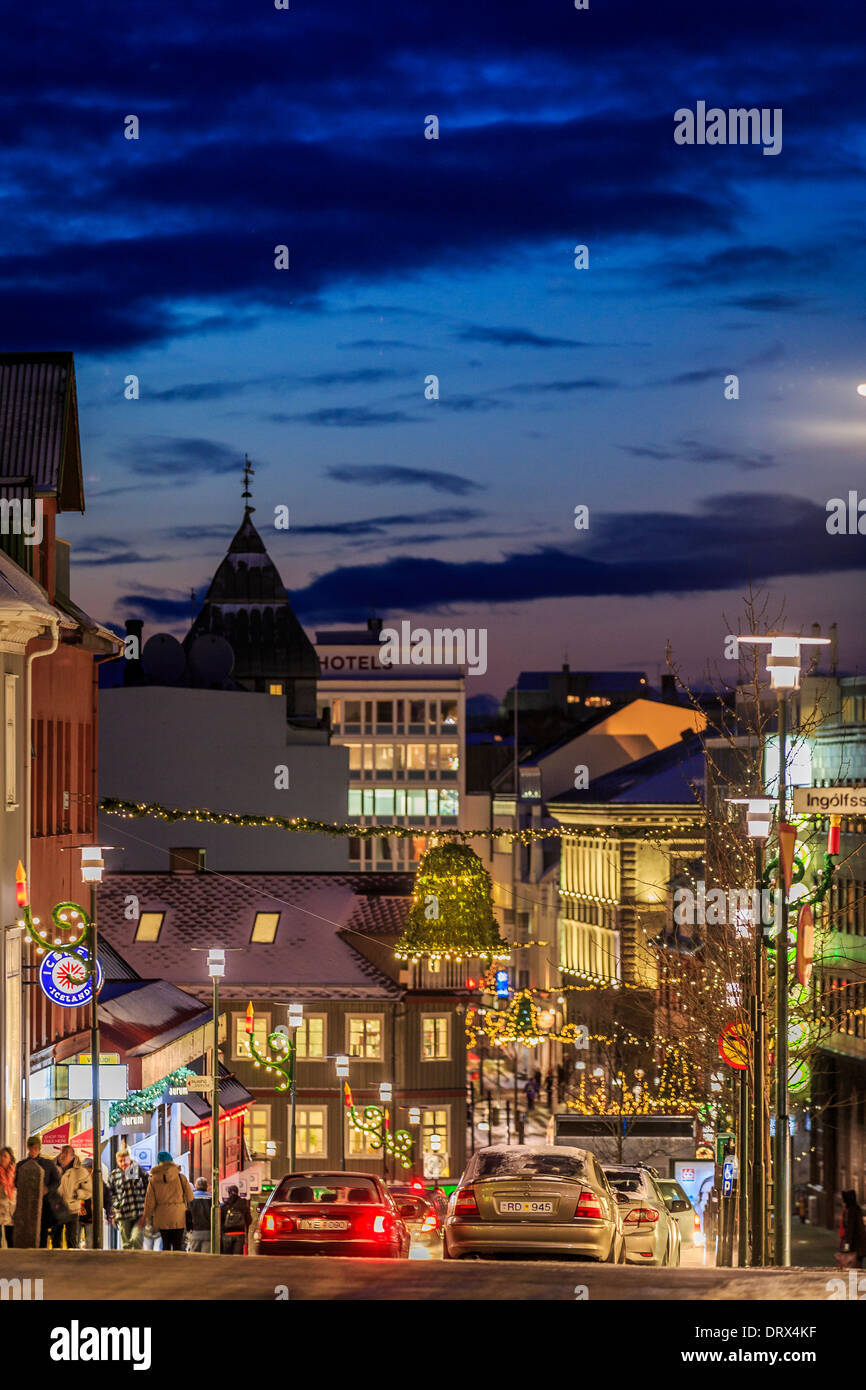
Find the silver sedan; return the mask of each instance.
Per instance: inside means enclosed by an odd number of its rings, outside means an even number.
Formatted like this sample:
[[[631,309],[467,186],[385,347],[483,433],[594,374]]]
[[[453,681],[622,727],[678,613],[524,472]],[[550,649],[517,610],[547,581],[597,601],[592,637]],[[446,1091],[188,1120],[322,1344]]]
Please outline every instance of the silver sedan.
[[[458,1186],[450,1200],[445,1223],[443,1256],[447,1259],[504,1254],[546,1256],[551,1259],[571,1257],[623,1264],[626,1248],[619,1206],[596,1159],[588,1152],[571,1147],[551,1146],[536,1150],[521,1146],[496,1146],[481,1151],[472,1157]]]
[[[668,1209],[663,1195],[652,1172],[647,1167],[605,1165],[605,1174],[621,1205],[623,1225],[626,1241],[626,1263],[658,1266],[676,1266],[680,1265],[681,1241],[679,1227]]]

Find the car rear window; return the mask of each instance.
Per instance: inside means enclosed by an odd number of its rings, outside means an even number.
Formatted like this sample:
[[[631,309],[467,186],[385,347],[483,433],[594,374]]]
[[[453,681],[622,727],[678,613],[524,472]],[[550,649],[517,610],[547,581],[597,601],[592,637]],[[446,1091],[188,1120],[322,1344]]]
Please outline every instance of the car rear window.
[[[360,1204],[379,1203],[381,1199],[377,1188],[373,1182],[358,1175],[351,1175],[350,1180],[337,1174],[332,1178],[328,1175],[312,1175],[301,1178],[295,1177],[282,1179],[274,1194],[273,1201],[304,1205],[337,1203]]]
[[[585,1165],[582,1158],[548,1152],[528,1150],[518,1152],[505,1150],[480,1153],[473,1159],[467,1172],[467,1180],[497,1176],[512,1176],[526,1178],[547,1176],[569,1178],[582,1177],[585,1172]]]
[[[606,1174],[610,1187],[627,1194],[642,1194],[645,1190],[643,1174],[612,1170],[607,1170]]]

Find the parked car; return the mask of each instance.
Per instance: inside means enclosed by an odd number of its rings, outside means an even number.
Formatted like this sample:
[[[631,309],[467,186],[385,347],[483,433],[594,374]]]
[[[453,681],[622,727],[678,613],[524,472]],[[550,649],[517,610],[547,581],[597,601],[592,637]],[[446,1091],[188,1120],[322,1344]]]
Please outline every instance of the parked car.
[[[657,1182],[669,1211],[674,1217],[680,1229],[681,1243],[682,1247],[699,1247],[705,1245],[700,1216],[685,1191],[676,1180],[658,1178]]]
[[[675,1219],[668,1209],[656,1177],[647,1167],[605,1165],[606,1178],[621,1204],[627,1263],[660,1266],[680,1265],[681,1241],[679,1227]]]
[[[377,1177],[355,1172],[314,1172],[285,1175],[271,1194],[261,1213],[251,1241],[251,1253],[261,1255],[297,1255],[304,1254],[354,1256],[373,1258],[408,1258],[411,1239],[401,1210],[383,1182]]]
[[[444,1232],[444,1221],[448,1206],[442,1194],[437,1195],[414,1184],[399,1184],[389,1183],[388,1188],[402,1212],[413,1243],[439,1248]]]
[[[573,1257],[615,1263],[624,1262],[626,1246],[618,1204],[594,1155],[571,1147],[550,1146],[537,1150],[517,1145],[489,1147],[474,1154],[449,1202],[445,1226],[443,1257],[447,1259],[505,1254],[542,1255],[552,1259]]]

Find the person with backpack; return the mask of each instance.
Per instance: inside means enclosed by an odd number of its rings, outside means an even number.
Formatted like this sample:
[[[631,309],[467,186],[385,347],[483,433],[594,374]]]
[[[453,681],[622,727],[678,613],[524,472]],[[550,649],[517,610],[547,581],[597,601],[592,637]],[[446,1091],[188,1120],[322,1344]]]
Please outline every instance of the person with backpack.
[[[193,1196],[188,1209],[187,1218],[188,1240],[188,1251],[196,1253],[210,1253],[211,1245],[211,1219],[212,1201],[205,1177],[198,1177],[195,1182]]]
[[[252,1219],[248,1199],[240,1197],[238,1187],[233,1185],[228,1188],[227,1198],[220,1205],[221,1249],[222,1254],[243,1254],[247,1238],[247,1232]]]
[[[193,1190],[185,1176],[168,1151],[160,1151],[157,1156],[157,1164],[151,1171],[145,1199],[143,1217],[145,1226],[150,1225],[162,1235],[162,1251],[182,1251],[188,1203],[193,1199]]]

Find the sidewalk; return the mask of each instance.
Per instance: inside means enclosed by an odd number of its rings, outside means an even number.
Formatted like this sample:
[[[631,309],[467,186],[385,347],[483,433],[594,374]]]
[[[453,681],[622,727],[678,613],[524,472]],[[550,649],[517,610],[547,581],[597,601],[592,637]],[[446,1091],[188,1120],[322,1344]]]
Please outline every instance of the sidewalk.
[[[838,1233],[819,1226],[802,1225],[796,1216],[792,1223],[791,1244],[791,1264],[795,1267],[813,1268],[818,1267],[836,1269],[835,1254],[839,1246]]]

